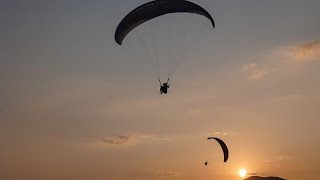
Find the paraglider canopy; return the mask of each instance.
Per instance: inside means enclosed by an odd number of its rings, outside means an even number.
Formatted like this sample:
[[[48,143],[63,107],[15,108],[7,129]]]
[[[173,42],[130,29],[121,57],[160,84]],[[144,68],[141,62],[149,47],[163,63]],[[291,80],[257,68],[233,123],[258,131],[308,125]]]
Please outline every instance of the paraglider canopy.
[[[210,140],[212,139],[217,141],[220,145],[223,151],[224,157],[224,162],[227,162],[229,157],[229,152],[227,146],[221,139],[214,137],[209,137],[206,139]]]
[[[212,17],[205,9],[198,5],[194,3],[184,0],[155,0],[144,4],[138,7],[132,11],[121,21],[116,30],[115,35],[115,41],[120,45],[121,45],[126,36],[134,29],[145,22],[157,17],[160,16],[171,13],[189,13],[198,14],[203,16],[207,18],[211,21],[213,28],[215,27],[215,23]]]

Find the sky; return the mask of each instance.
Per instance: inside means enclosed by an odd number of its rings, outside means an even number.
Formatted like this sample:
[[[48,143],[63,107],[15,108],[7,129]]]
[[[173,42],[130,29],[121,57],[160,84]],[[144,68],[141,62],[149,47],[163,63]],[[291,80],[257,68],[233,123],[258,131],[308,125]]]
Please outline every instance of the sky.
[[[84,180],[151,180],[166,179],[179,180],[212,179],[239,180],[238,171],[244,167],[251,175],[276,176],[295,180],[320,179],[320,130],[320,95],[320,47],[319,0],[281,0],[255,1],[193,0],[213,15],[217,27],[212,31],[209,20],[197,15],[168,15],[148,24],[155,24],[160,35],[153,37],[155,41],[163,44],[159,46],[161,50],[166,47],[165,38],[170,40],[172,36],[165,37],[167,24],[183,29],[188,37],[183,44],[190,48],[182,53],[183,57],[177,70],[170,80],[171,86],[167,95],[160,95],[158,83],[149,64],[129,52],[131,48],[117,45],[114,40],[114,32],[121,19],[129,12],[146,1],[140,0],[93,0],[89,1],[79,0],[52,1],[44,0],[1,0],[0,17],[0,179],[13,180],[65,180],[69,179]],[[221,150],[215,142],[206,141],[208,136],[219,137],[227,143],[230,153],[229,161],[224,164]],[[137,46],[142,54],[147,51],[134,40],[136,34],[145,35],[149,41],[147,24],[131,34],[125,43]],[[178,52],[169,48],[176,57]],[[208,167],[203,165],[208,160]]]

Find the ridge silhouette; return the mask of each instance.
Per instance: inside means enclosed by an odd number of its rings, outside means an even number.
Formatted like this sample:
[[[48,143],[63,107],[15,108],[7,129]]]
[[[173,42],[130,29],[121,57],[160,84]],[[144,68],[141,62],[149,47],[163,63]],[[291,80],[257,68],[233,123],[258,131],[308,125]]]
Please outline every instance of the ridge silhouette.
[[[282,178],[276,177],[262,177],[256,176],[253,176],[249,177],[243,180],[287,180]]]

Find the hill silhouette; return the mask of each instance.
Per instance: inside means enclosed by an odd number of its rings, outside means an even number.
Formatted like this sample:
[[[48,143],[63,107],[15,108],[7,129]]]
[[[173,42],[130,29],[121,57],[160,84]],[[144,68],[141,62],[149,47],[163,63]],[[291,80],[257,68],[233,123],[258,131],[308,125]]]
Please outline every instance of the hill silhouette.
[[[262,177],[256,176],[252,176],[243,180],[285,180],[285,179],[277,177]]]

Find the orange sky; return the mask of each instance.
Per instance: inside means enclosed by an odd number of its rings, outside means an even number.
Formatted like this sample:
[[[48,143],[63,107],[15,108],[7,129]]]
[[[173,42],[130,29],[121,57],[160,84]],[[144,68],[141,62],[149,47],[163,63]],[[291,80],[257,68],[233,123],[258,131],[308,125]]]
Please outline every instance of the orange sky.
[[[212,13],[218,24],[215,30],[200,29],[198,33],[195,26],[188,28],[188,22],[195,22],[206,27],[208,22],[197,16],[188,16],[189,20],[181,23],[181,27],[200,37],[186,41],[194,43],[193,49],[185,52],[185,57],[172,79],[168,96],[158,95],[158,85],[149,66],[132,58],[138,59],[114,42],[113,37],[116,26],[126,13],[145,1],[77,1],[71,0],[63,2],[5,0],[0,8],[0,139],[2,143],[0,150],[0,179],[11,180],[19,179],[28,180],[63,180],[67,179],[88,180],[153,180],[164,179],[181,180],[210,179],[241,180],[237,172],[243,167],[251,174],[263,176],[277,176],[294,180],[320,179],[319,111],[320,103],[320,47],[319,2],[290,0],[261,2],[254,1],[232,2],[200,0],[195,1]],[[225,164],[219,144],[205,140],[209,136],[219,137],[227,143],[230,153],[229,161]],[[158,24],[164,25],[169,16]],[[209,162],[208,167],[203,166],[205,161]]]

